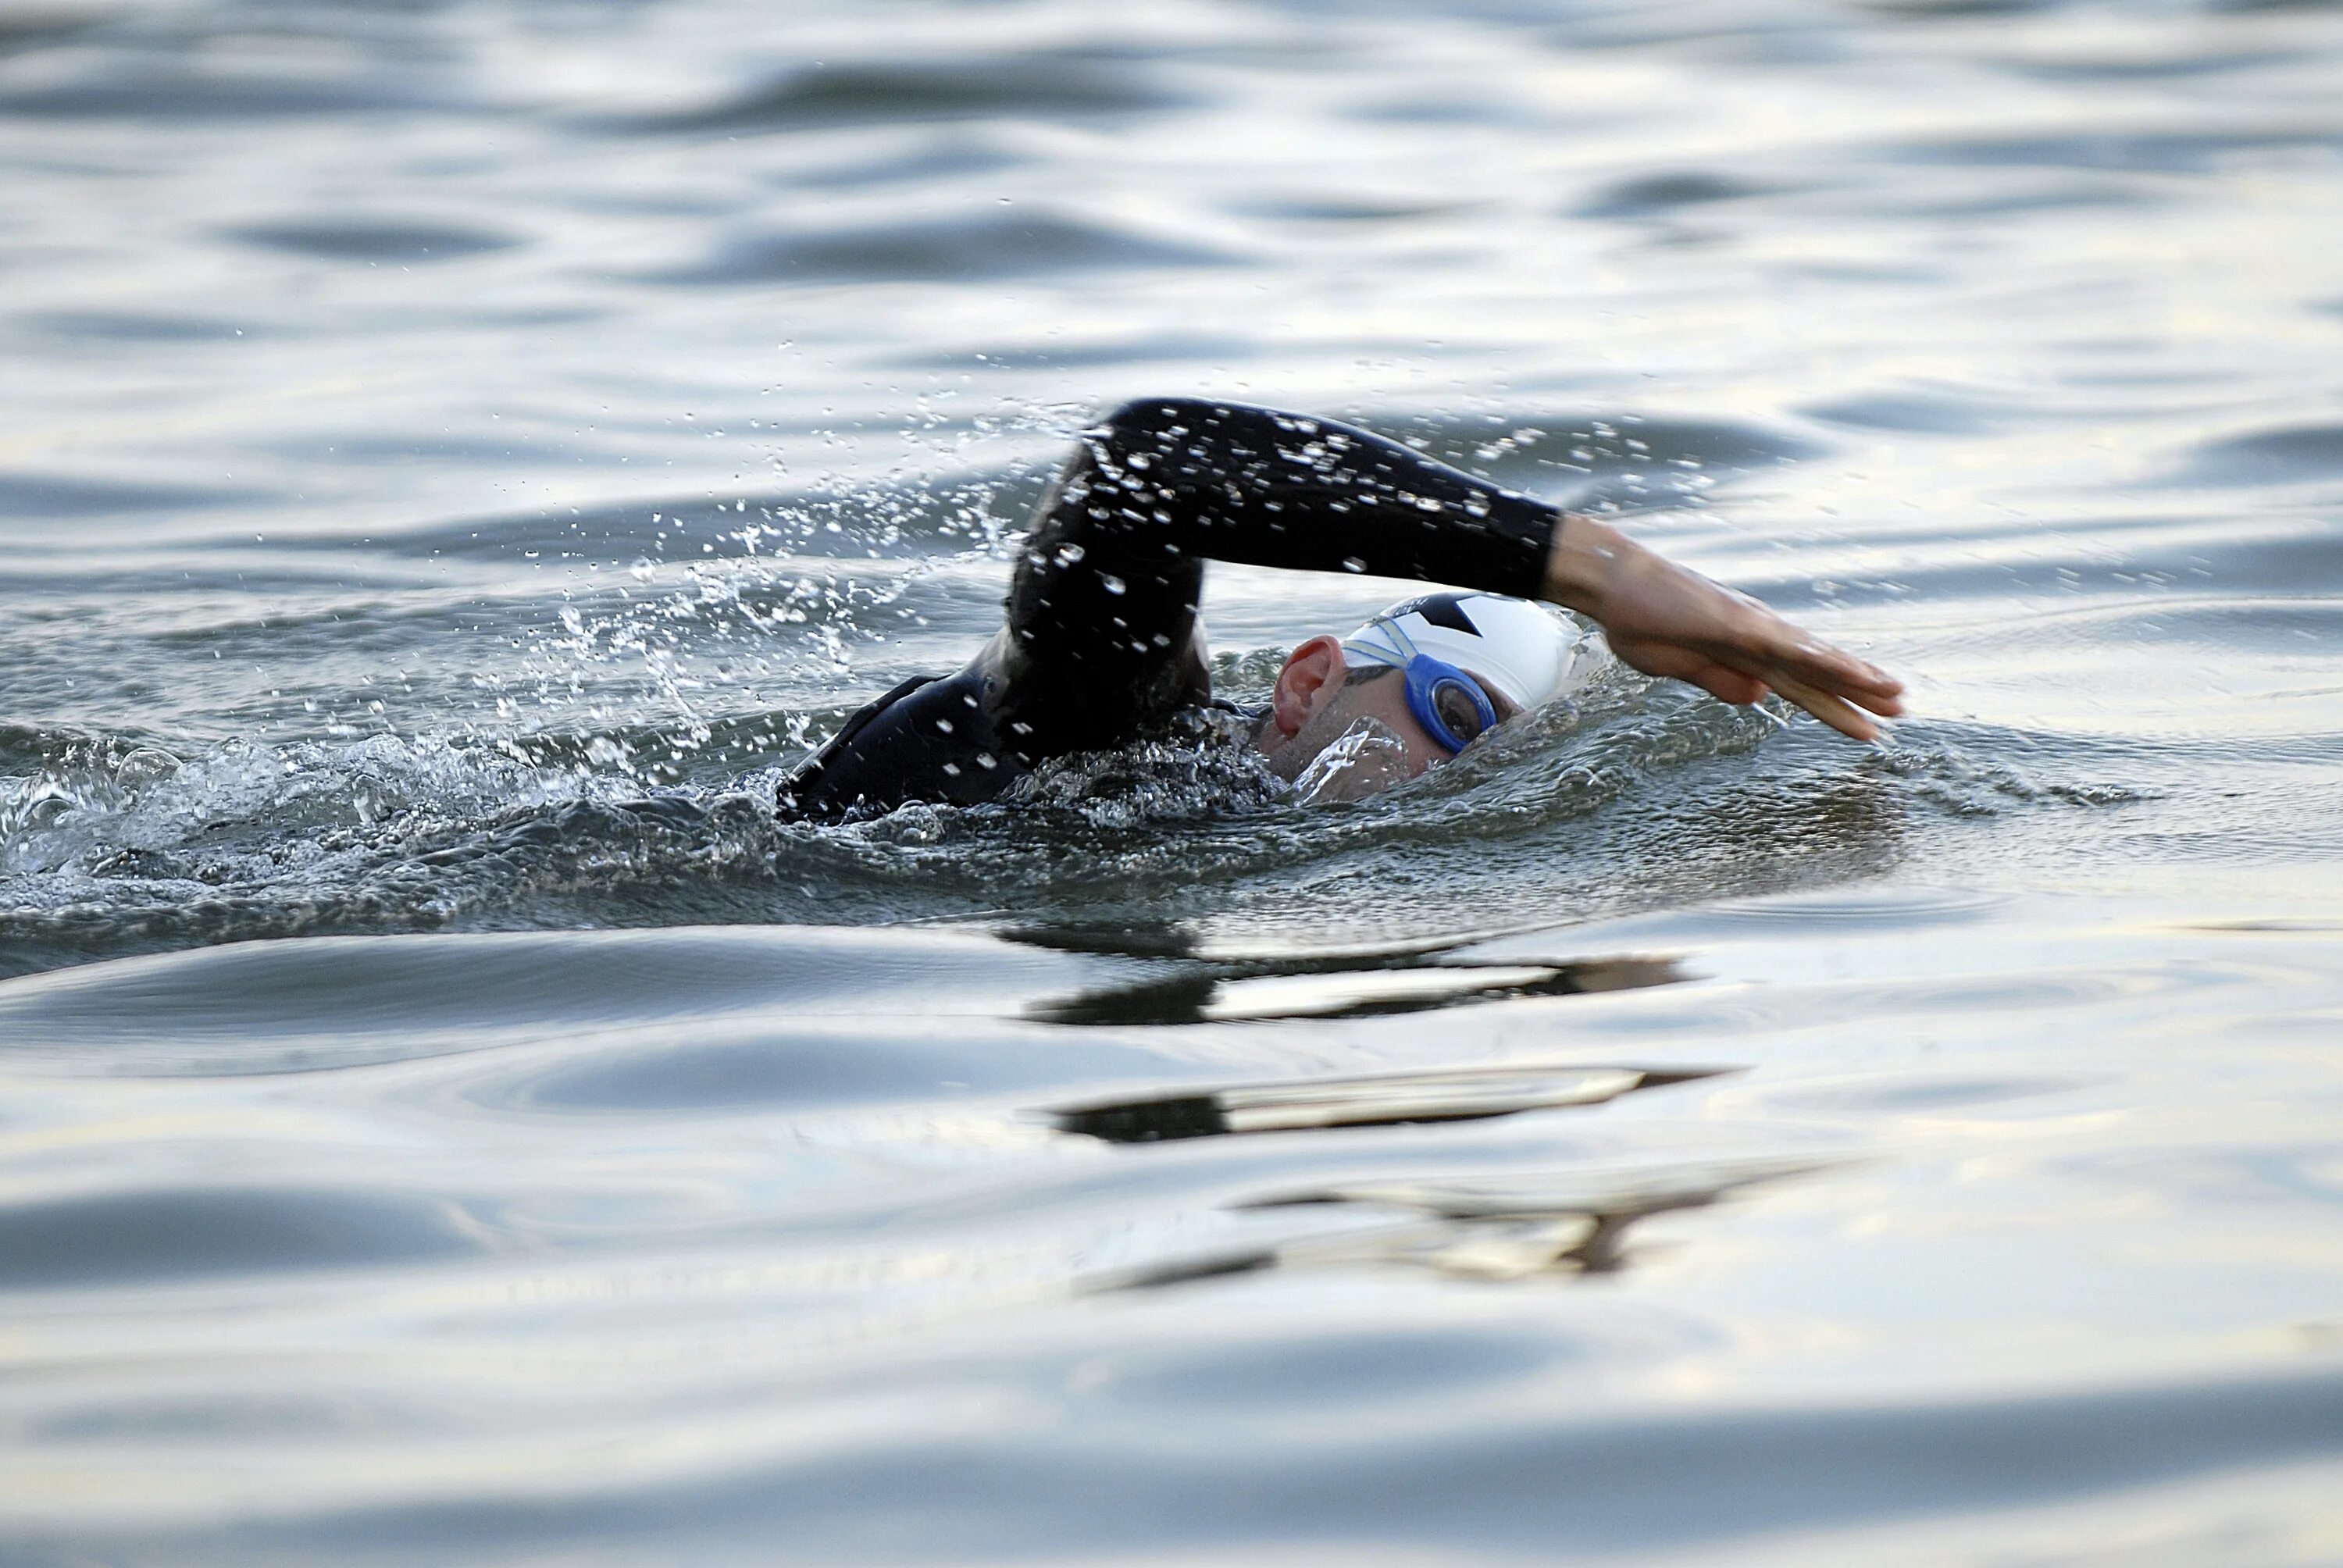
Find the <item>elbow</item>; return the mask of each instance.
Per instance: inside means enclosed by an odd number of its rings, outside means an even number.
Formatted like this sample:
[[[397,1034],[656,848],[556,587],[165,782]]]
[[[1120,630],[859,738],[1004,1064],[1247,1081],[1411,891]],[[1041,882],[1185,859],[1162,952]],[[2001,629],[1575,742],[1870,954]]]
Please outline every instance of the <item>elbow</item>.
[[[1225,406],[1217,406],[1199,399],[1182,397],[1148,397],[1130,400],[1114,408],[1085,434],[1108,453],[1161,450],[1173,439],[1191,434],[1225,410]]]

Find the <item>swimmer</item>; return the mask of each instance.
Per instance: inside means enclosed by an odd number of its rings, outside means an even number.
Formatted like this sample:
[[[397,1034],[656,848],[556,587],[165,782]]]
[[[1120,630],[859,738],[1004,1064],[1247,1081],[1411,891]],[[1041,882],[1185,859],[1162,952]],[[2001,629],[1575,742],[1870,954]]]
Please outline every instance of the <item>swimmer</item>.
[[[963,805],[992,800],[1043,761],[1157,735],[1212,700],[1198,613],[1205,560],[1417,579],[1472,591],[1431,594],[1396,605],[1346,636],[1312,635],[1286,657],[1267,710],[1250,719],[1250,738],[1277,775],[1292,781],[1363,731],[1383,741],[1375,784],[1413,778],[1565,689],[1577,645],[1573,625],[1528,599],[1575,609],[1601,627],[1614,655],[1643,673],[1686,681],[1729,703],[1750,704],[1775,691],[1845,736],[1869,741],[1901,708],[1899,682],[1874,666],[1819,641],[1751,598],[1665,559],[1600,521],[1493,485],[1353,426],[1219,401],[1169,398],[1134,401],[1086,432],[1045,498],[1013,570],[1003,627],[959,673],[907,681],[862,709],[780,787],[784,816],[826,821],[875,815],[912,800]]]

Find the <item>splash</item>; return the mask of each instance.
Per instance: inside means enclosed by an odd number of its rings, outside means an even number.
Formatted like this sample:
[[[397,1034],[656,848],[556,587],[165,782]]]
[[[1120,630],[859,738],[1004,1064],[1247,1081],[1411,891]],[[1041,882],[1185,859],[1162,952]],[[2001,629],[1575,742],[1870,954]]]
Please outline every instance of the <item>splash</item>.
[[[1387,726],[1372,718],[1363,718],[1320,752],[1295,779],[1295,793],[1300,799],[1314,804],[1359,801],[1391,789],[1413,776],[1404,741]]]

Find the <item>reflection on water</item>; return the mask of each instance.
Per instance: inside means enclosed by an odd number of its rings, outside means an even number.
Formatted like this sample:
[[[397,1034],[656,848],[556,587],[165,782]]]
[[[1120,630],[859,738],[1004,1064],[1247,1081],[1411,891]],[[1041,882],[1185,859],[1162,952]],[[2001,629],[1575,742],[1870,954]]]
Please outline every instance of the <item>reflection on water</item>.
[[[2337,1020],[2343,1017],[2343,279],[2335,276],[2343,21],[2329,6],[1702,0],[1691,5],[965,4],[65,3],[0,11],[0,1556],[11,1563],[706,1563],[1422,1562],[2334,1563],[2343,1435]],[[1100,407],[1163,389],[1343,414],[1631,528],[1912,678],[1915,719],[1869,749],[1607,668],[1560,707],[1385,797],[1310,805],[1235,749],[1167,743],[1053,769],[1011,810],[912,810],[837,830],[775,823],[774,779],[871,693],[959,661],[992,627],[1017,528],[1067,437]],[[1258,702],[1285,647],[1398,597],[1395,585],[1228,569],[1208,586],[1217,687]]]
[[[1043,1020],[1069,1024],[1171,1024],[1412,1012],[1510,996],[1558,996],[1673,983],[1685,978],[1673,958],[1593,958],[1563,964],[1516,965],[1470,963],[1396,966],[1360,954],[1320,954],[1305,959],[1252,963],[1236,974],[1195,970],[1038,1003],[1031,1015]]]
[[[1059,1128],[1121,1144],[1219,1135],[1469,1120],[1563,1106],[1601,1104],[1627,1092],[1711,1075],[1700,1072],[1653,1072],[1629,1068],[1561,1069],[1513,1065],[1469,1071],[1415,1073],[1219,1089],[1212,1091],[1063,1109],[1053,1113]]]
[[[1652,1215],[1705,1207],[1736,1190],[1814,1169],[1789,1165],[1712,1173],[1687,1171],[1610,1180],[1575,1174],[1556,1179],[1518,1178],[1500,1187],[1433,1181],[1362,1185],[1254,1200],[1240,1206],[1256,1211],[1334,1204],[1414,1213],[1416,1221],[1289,1241],[1273,1247],[1166,1267],[1116,1281],[1120,1288],[1159,1286],[1270,1269],[1305,1269],[1394,1265],[1423,1269],[1459,1279],[1504,1282],[1554,1273],[1609,1274],[1625,1267],[1624,1234],[1633,1223]]]
[[[1878,888],[1507,934],[1442,955],[1443,962],[1566,966],[1586,950],[1696,953],[1671,984],[1479,997],[1418,1010],[1159,1024],[1043,1021],[1044,1000],[1146,984],[1216,960],[1068,950],[963,933],[770,928],[383,938],[251,944],[106,963],[8,982],[5,1241],[6,1517],[38,1561],[244,1562],[536,1553],[622,1562],[803,1532],[844,1562],[1123,1553],[1209,1517],[1192,1541],[1376,1543],[1493,1531],[1516,1556],[1544,1551],[1559,1511],[1621,1550],[1720,1553],[1790,1530],[1822,1553],[1922,1527],[1982,1551],[2046,1530],[2089,1533],[2119,1496],[2155,1495],[2174,1532],[2237,1512],[2276,1539],[2322,1539],[2337,1454],[2333,1124],[2343,1101],[2328,1038],[2343,996],[2333,923]],[[906,1495],[948,1515],[970,1543],[885,1520]],[[1016,1484],[965,1490],[968,1465]]]

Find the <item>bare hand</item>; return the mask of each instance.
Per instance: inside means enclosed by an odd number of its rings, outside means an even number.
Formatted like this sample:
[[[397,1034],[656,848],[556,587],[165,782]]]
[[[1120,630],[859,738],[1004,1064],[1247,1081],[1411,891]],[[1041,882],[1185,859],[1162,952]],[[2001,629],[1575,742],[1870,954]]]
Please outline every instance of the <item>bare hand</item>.
[[[1901,715],[1901,683],[1872,665],[1815,638],[1749,597],[1674,563],[1591,518],[1568,514],[1557,528],[1548,563],[1545,597],[1586,614],[1602,625],[1614,653],[1645,674],[1688,681],[1733,704],[1755,703],[1773,690],[1853,739],[1869,741],[1881,732],[1870,715]]]

